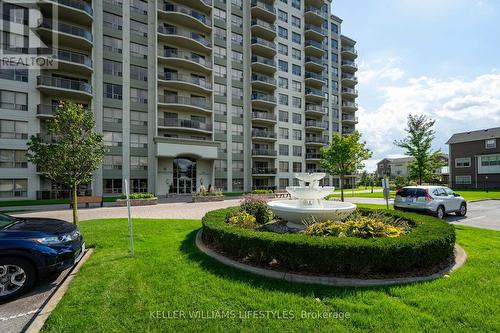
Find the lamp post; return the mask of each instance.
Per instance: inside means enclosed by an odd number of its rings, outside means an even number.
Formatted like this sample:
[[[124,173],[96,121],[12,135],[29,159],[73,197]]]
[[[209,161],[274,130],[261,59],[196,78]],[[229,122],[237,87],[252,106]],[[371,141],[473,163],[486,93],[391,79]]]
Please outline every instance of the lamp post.
[[[487,194],[488,192],[488,176],[485,176],[485,188]]]

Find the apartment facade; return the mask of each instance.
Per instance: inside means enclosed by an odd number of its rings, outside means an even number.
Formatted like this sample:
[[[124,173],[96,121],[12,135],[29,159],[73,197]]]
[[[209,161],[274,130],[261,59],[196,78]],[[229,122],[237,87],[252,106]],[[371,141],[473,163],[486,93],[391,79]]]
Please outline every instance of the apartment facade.
[[[2,64],[0,72],[0,198],[60,198],[69,194],[66,188],[45,178],[26,159],[26,141],[32,135],[39,135],[48,140],[46,122],[53,114],[60,99],[70,99],[89,107],[94,114],[98,131],[104,134],[107,151],[102,167],[96,170],[93,182],[81,187],[79,191],[96,195],[115,195],[123,192],[123,179],[129,179],[132,192],[152,192],[158,195],[192,193],[202,185],[211,185],[229,192],[247,191],[256,188],[283,188],[294,183],[293,173],[320,171],[319,149],[326,144],[334,133],[351,134],[357,123],[356,42],[341,33],[342,20],[332,14],[330,1],[322,0],[212,0],[159,1],[155,0],[46,0],[37,4],[43,19],[35,31],[48,46],[57,36],[56,68],[27,69],[19,66],[14,69]],[[2,45],[23,49],[28,39],[18,30],[9,32],[4,24]],[[3,18],[27,26],[28,13],[22,4],[10,5]],[[339,180],[328,176],[324,183],[338,186]],[[58,14],[57,24],[49,20],[55,7]]]
[[[500,127],[454,134],[447,142],[449,149],[450,160],[449,164],[450,170],[450,178],[453,188],[477,188],[481,189],[488,188],[500,188]]]
[[[414,159],[413,157],[402,157],[398,158],[385,158],[377,163],[377,173],[380,178],[387,177],[394,179],[399,176],[405,178],[409,176],[410,172],[410,166]],[[442,183],[448,183],[449,169],[448,165],[449,161],[449,156],[445,154],[441,154],[442,163],[446,165],[446,166],[438,168],[434,171],[434,176]]]

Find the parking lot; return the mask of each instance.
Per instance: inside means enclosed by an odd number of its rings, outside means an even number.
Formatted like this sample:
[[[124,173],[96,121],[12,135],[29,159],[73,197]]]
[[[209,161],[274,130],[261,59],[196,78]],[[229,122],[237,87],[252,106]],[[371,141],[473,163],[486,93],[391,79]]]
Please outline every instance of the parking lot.
[[[484,228],[494,230],[500,230],[500,200],[486,200],[484,201],[470,202],[468,205],[468,212],[466,217],[460,217],[453,215],[448,215],[445,219],[450,222],[454,224]]]

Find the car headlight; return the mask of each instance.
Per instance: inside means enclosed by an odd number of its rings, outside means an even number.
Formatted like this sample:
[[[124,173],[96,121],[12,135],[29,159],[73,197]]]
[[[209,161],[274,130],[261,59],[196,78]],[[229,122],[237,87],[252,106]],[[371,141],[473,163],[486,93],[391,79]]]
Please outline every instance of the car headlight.
[[[33,239],[33,241],[41,244],[48,245],[54,245],[61,244],[73,241],[79,238],[80,234],[81,233],[77,230],[74,231],[70,233],[57,236],[53,236],[47,237],[37,238]]]

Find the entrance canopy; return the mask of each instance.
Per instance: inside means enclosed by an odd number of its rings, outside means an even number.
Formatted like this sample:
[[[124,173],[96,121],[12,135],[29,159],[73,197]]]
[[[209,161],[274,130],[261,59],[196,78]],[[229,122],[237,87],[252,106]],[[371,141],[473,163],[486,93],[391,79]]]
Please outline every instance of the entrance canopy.
[[[155,137],[156,147],[156,153],[157,157],[169,157],[174,158],[180,156],[186,156],[198,159],[213,160],[218,159],[218,144],[212,141],[202,142],[204,141],[176,140],[160,137]]]

